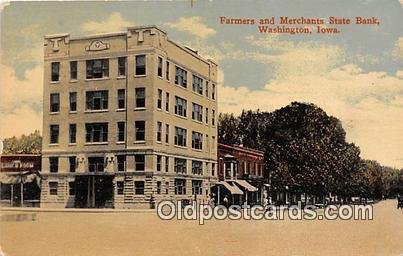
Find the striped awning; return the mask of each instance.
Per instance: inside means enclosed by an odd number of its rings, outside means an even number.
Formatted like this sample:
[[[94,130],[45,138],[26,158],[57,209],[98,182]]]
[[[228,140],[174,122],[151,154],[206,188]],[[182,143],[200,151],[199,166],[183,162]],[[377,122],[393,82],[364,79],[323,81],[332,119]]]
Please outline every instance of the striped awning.
[[[242,180],[234,180],[234,182],[235,182],[246,189],[247,190],[251,192],[255,192],[259,190],[258,189],[252,185],[247,182],[248,181]]]
[[[243,194],[242,190],[238,189],[240,188],[238,187],[234,184],[232,185],[227,182],[223,181],[217,183],[221,185],[222,185],[232,193],[230,194],[241,195]]]

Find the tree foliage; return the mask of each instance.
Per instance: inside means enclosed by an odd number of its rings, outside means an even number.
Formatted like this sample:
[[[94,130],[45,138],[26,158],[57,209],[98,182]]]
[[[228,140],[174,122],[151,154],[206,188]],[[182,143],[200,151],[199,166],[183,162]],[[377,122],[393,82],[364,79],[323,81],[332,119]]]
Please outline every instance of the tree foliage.
[[[4,150],[3,148],[3,153],[6,154],[40,154],[41,152],[42,142],[42,138],[39,131],[37,129],[36,131],[28,135],[23,135],[19,137],[18,138],[14,136],[14,137],[4,139],[3,144]]]
[[[247,147],[263,150],[265,154],[265,163],[266,173],[270,173],[271,182],[275,189],[282,189],[287,186],[291,191],[308,193],[314,195],[323,195],[329,192],[345,197],[355,195],[378,197],[386,192],[388,186],[396,191],[399,187],[398,176],[394,171],[386,178],[382,172],[386,168],[373,161],[361,160],[360,155],[360,150],[355,144],[346,142],[346,134],[342,126],[341,121],[334,117],[327,115],[325,111],[312,104],[294,102],[289,105],[273,112],[250,111],[244,111],[237,118],[232,115],[222,114],[219,120],[219,142],[227,144],[238,142]]]

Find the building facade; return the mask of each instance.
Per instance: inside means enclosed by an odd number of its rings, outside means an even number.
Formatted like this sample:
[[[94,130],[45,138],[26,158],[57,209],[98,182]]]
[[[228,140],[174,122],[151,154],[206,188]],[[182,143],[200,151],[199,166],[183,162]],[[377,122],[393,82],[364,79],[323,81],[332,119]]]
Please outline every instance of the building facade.
[[[124,32],[91,36],[73,39],[67,34],[45,36],[44,42],[44,71],[42,179],[41,207],[90,207],[145,208],[153,207],[158,201],[188,199],[207,200],[211,185],[217,181],[216,160],[217,150],[217,66],[213,61],[202,58],[196,51],[179,45],[170,40],[165,32],[154,26],[131,27]]]
[[[0,206],[39,206],[40,198],[40,181],[41,159],[41,155],[35,154],[0,154]]]
[[[266,185],[267,176],[264,172],[264,153],[265,152],[237,145],[227,145],[219,143],[218,146],[218,177],[220,182],[216,184],[213,190],[215,197],[215,201],[219,204],[241,204],[245,203],[250,204],[263,204],[265,199],[267,196]]]

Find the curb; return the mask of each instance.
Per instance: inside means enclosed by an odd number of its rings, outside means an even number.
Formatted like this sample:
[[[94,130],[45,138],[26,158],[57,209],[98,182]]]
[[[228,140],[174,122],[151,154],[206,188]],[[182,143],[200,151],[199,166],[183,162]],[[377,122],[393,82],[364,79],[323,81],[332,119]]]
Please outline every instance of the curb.
[[[79,209],[75,208],[51,209],[42,208],[26,207],[22,208],[18,207],[4,207],[0,208],[0,213],[3,212],[56,212],[77,213],[152,213],[156,211],[156,209]]]

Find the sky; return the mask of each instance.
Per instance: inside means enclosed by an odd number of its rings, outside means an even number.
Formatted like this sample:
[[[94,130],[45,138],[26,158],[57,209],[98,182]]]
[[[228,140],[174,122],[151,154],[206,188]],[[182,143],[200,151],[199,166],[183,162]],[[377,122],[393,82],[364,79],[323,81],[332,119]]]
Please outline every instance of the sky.
[[[219,66],[218,104],[220,112],[239,114],[244,109],[259,109],[263,111],[273,111],[296,101],[314,103],[331,115],[340,119],[347,134],[347,140],[359,146],[363,158],[376,160],[382,164],[403,169],[403,0],[305,1],[280,0],[276,1],[207,1],[195,0],[192,7],[190,1],[126,1],[93,2],[10,2],[1,4],[0,85],[0,138],[27,134],[37,129],[42,131],[43,44],[43,38],[45,34],[68,33],[73,37],[108,32],[125,31],[128,26],[155,24],[166,31],[170,39],[198,50],[201,56],[214,59]],[[323,18],[326,22],[329,17],[350,18],[354,24],[356,17],[377,18],[380,25],[339,25],[340,34],[303,34],[297,35],[260,33],[257,25],[220,25],[220,17],[257,19],[275,17],[276,21],[280,16],[315,18]],[[336,27],[326,23],[324,27]]]

